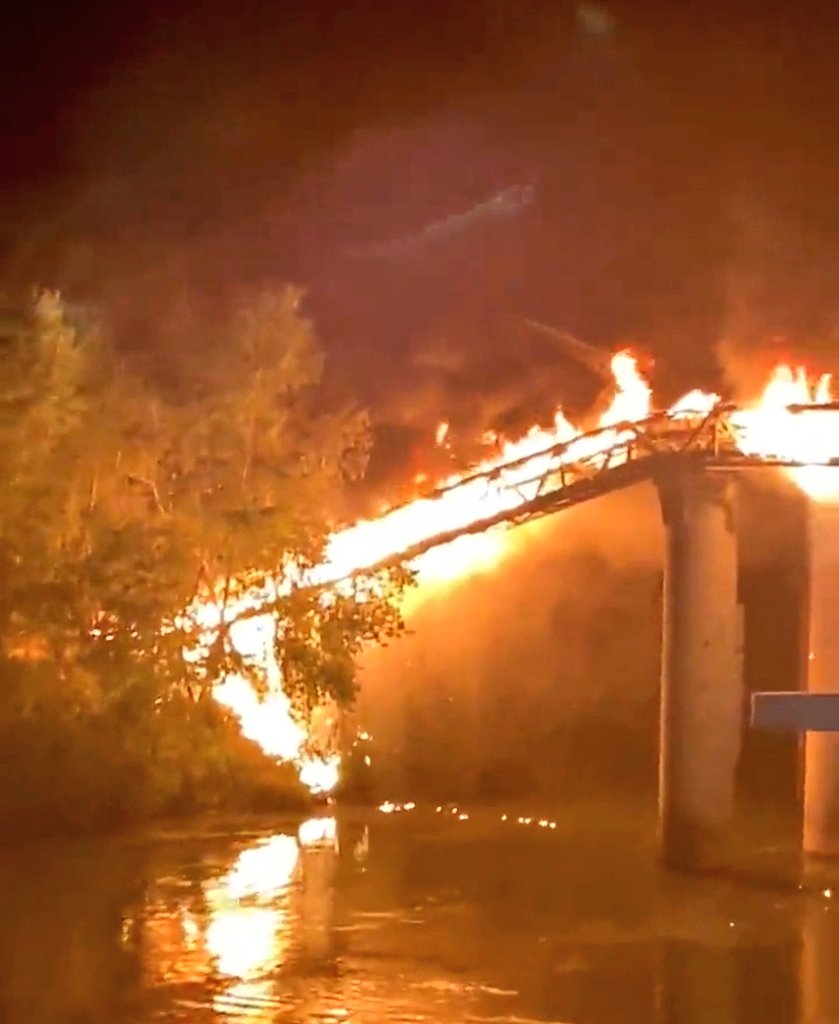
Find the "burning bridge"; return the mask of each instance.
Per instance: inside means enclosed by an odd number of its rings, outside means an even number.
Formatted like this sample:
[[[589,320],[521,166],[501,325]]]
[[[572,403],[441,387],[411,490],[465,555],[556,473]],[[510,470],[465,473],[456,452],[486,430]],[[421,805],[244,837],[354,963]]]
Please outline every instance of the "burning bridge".
[[[742,615],[738,600],[738,553],[735,506],[738,474],[778,467],[808,496],[810,545],[808,691],[827,693],[839,678],[839,632],[830,628],[839,610],[839,403],[833,402],[827,375],[812,383],[806,372],[779,366],[756,405],[745,407],[725,403],[716,395],[693,390],[664,412],[651,414],[651,391],[628,352],[611,357],[614,393],[595,430],[580,431],[558,411],[550,428],[535,427],[519,440],[506,442],[484,464],[407,503],[331,534],[322,563],[279,582],[279,589],[306,586],[329,590],[361,573],[408,561],[419,570],[421,584],[439,551],[449,567],[467,569],[462,556],[467,537],[558,512],[643,480],[652,480],[658,490],[666,535],[661,702],[660,785],[660,830],[664,858],[673,865],[704,866],[721,860],[733,820],[734,784],[745,698],[742,676]],[[337,756],[318,764],[305,754],[305,730],[293,721],[276,664],[268,654],[266,665],[271,701],[259,701],[246,681],[229,677],[218,684],[214,695],[238,714],[244,732],[271,754],[295,759],[319,789],[330,789],[337,777]],[[839,735],[810,734],[805,747],[804,849],[811,854],[839,856]],[[274,625],[260,638],[261,598],[252,595],[245,603],[239,633],[250,646],[263,646]]]
[[[773,408],[742,409],[704,395],[702,403],[685,400],[670,411],[609,425],[488,466],[453,481],[376,521],[379,527],[403,514],[423,513],[422,537],[365,564],[364,571],[407,560],[421,566],[424,553],[468,535],[552,514],[644,480],[653,480],[659,495],[666,535],[660,733],[660,838],[664,860],[679,867],[708,867],[723,860],[733,820],[735,771],[739,754],[745,697],[742,679],[742,613],[738,601],[738,563],[735,508],[737,474],[781,466],[810,497],[810,642],[807,689],[824,693],[839,679],[839,635],[830,628],[834,616],[839,614],[839,457],[839,403],[820,401],[817,394],[796,405],[785,394]],[[813,855],[839,856],[839,737],[816,734],[807,736],[804,796],[804,849]],[[444,529],[429,529],[437,508],[449,508]]]

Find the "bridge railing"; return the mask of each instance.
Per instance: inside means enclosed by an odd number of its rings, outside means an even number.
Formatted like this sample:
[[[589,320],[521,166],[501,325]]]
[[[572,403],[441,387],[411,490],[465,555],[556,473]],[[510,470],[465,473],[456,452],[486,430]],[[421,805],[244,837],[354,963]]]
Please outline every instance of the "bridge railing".
[[[737,405],[721,402],[710,409],[655,413],[643,420],[616,423],[507,461],[481,468],[417,496],[424,501],[444,500],[449,493],[469,487],[479,499],[482,484],[485,490],[517,495],[515,501],[489,502],[487,507],[501,510],[477,516],[471,521],[423,538],[398,551],[363,565],[338,578],[300,584],[303,590],[323,591],[343,582],[403,564],[409,564],[431,549],[453,542],[460,537],[537,518],[598,497],[667,472],[677,462],[694,461],[712,469],[735,470],[801,466],[800,461],[744,454],[741,448],[742,440],[736,421]],[[790,407],[790,412],[839,411],[839,402],[831,405]],[[264,613],[265,605],[243,611],[241,619]]]
[[[617,467],[655,455],[693,453],[714,456],[738,451],[736,433],[727,416],[733,407],[721,404],[706,412],[681,411],[677,413],[660,412],[638,421],[617,422],[508,461],[482,468],[423,494],[424,498],[433,499],[483,480],[488,487],[506,488],[523,492],[535,487],[534,497],[550,488],[562,488],[583,479],[592,479]]]
[[[736,469],[797,466],[802,464],[788,459],[747,455],[741,449],[742,437],[733,415],[739,407],[731,403],[719,402],[710,409],[657,412],[642,420],[615,423],[502,463],[482,468],[421,495],[424,500],[443,499],[447,493],[468,487],[475,490],[482,482],[486,489],[515,494],[519,500],[472,522],[418,541],[398,554],[384,559],[358,572],[368,572],[400,562],[409,562],[432,548],[451,542],[461,536],[482,532],[499,525],[516,523],[546,515],[650,478],[655,472],[664,472],[672,459],[700,461],[711,468]],[[801,406],[789,411],[824,411],[825,407]],[[831,402],[830,409],[839,410],[839,404]]]

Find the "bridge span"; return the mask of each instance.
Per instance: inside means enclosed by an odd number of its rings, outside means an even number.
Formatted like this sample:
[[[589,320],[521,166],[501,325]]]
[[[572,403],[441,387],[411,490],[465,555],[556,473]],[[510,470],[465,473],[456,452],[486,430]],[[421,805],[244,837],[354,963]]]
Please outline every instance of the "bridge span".
[[[664,570],[659,775],[660,848],[665,863],[682,868],[707,869],[726,864],[734,823],[735,776],[745,711],[742,610],[739,603],[736,498],[738,474],[781,467],[802,468],[804,464],[781,457],[748,455],[743,449],[734,406],[721,403],[706,413],[658,413],[643,421],[620,423],[468,475],[424,495],[428,501],[444,500],[459,489],[483,487],[496,498],[491,512],[417,542],[360,570],[365,572],[416,559],[428,550],[464,536],[553,514],[642,481],[652,481],[658,490],[666,536]],[[839,681],[839,631],[830,627],[839,620],[839,460],[818,465],[835,468],[837,503],[810,501],[810,645],[805,683],[791,679],[789,689],[831,690]],[[815,856],[839,856],[839,736],[822,734],[807,737],[804,779],[804,850]],[[839,412],[836,405],[790,407],[790,412]]]

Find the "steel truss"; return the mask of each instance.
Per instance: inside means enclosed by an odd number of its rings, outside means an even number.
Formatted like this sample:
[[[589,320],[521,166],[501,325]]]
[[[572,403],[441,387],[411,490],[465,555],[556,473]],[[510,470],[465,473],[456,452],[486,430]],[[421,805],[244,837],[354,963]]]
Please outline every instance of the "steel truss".
[[[707,413],[660,412],[640,421],[630,421],[605,427],[499,465],[472,473],[422,495],[425,500],[438,500],[450,492],[484,483],[488,493],[494,490],[516,493],[522,500],[512,507],[425,539],[392,556],[358,570],[358,575],[409,562],[433,548],[501,525],[515,525],[560,511],[643,481],[674,472],[690,463],[712,470],[725,471],[803,466],[787,459],[744,454],[738,443],[738,429],[732,418],[738,407],[730,403],[719,403]],[[791,413],[839,411],[839,402],[828,405],[790,407]]]

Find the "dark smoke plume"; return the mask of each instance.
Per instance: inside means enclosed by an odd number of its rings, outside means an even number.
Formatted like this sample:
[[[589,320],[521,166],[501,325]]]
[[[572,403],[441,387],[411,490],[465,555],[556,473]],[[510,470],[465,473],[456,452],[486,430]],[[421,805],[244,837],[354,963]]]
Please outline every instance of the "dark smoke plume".
[[[128,351],[141,352],[184,329],[199,336],[252,290],[289,281],[301,285],[327,351],[332,384],[370,406],[377,439],[371,482],[381,490],[421,469],[440,419],[452,423],[452,440],[467,461],[477,438],[490,429],[514,434],[563,405],[575,420],[597,405],[603,386],[599,354],[630,343],[654,357],[654,382],[662,403],[693,387],[722,387],[719,362],[733,390],[754,389],[765,365],[785,353],[832,368],[837,343],[835,174],[829,150],[836,96],[831,34],[809,21],[793,31],[690,3],[664,21],[644,6],[584,3],[503,10],[467,4],[442,40],[435,19],[367,3],[327,19],[321,10],[293,19],[243,9],[232,21],[213,4],[169,18],[149,17],[120,44],[118,59],[88,61],[90,72],[72,96],[61,94],[61,156],[54,173],[24,176],[2,194],[3,292],[16,295],[37,284],[61,288],[72,301],[101,306]],[[524,320],[547,324],[560,334],[531,331]],[[582,339],[589,356],[558,336]]]

